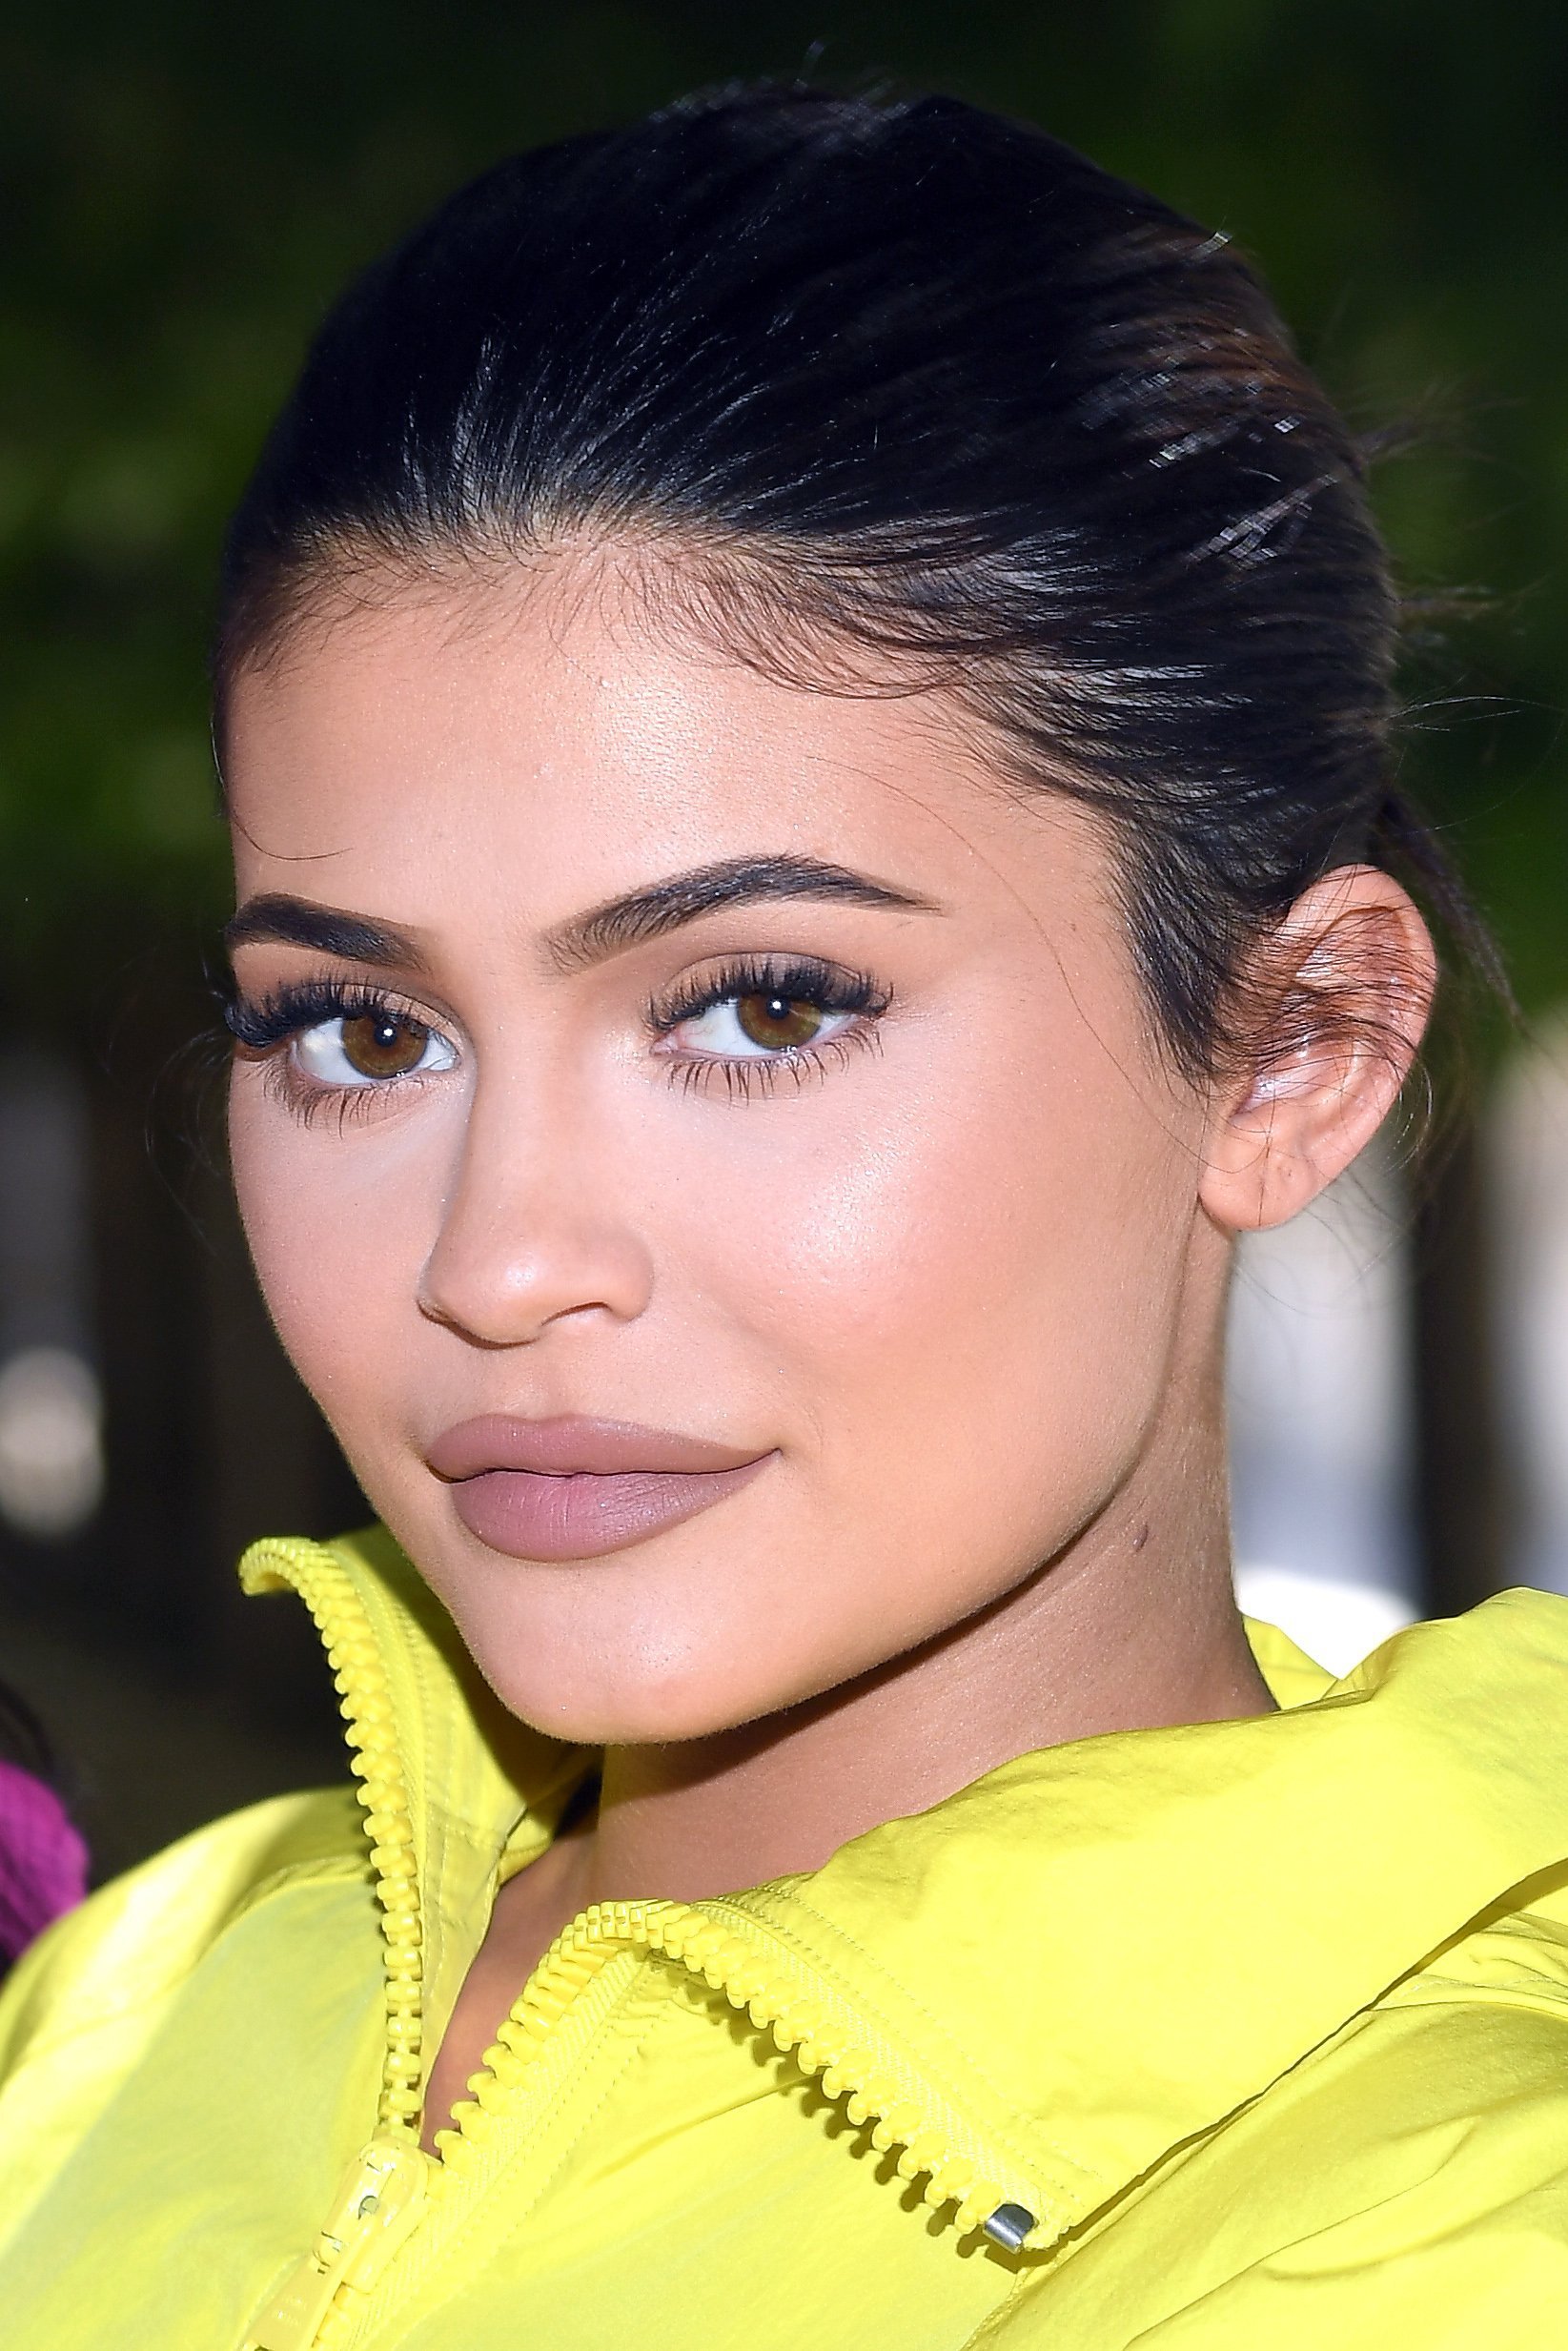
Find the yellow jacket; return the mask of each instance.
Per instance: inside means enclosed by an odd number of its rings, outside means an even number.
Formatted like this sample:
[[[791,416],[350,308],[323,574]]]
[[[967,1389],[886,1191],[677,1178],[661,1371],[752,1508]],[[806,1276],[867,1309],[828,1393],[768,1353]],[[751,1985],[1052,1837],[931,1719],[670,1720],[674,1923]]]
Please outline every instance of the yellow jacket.
[[[295,1584],[318,1621],[342,1691],[364,1819],[348,1790],[274,1800],[189,1838],[56,1926],[15,1973],[0,2014],[0,2337],[9,2351],[1447,2351],[1558,2346],[1568,2331],[1568,1604],[1520,1592],[1400,1636],[1336,1686],[1266,1627],[1253,1636],[1284,1712],[1265,1719],[1097,1738],[1024,1756],[932,1809],[857,1838],[818,1871],[714,1902],[618,1904],[578,1919],[526,1988],[438,2163],[416,2146],[423,2048],[447,2017],[498,1883],[540,1851],[588,1759],[517,1727],[479,1686],[446,1621],[384,1534],[336,1544],[265,1543],[246,1560],[250,1585]]]

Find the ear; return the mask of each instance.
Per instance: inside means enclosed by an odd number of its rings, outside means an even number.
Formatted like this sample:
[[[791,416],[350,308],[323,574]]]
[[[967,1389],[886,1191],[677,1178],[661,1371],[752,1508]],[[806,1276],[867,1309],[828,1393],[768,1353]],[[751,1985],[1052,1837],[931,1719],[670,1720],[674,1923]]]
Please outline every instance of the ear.
[[[1256,1005],[1246,1069],[1215,1094],[1199,1197],[1213,1221],[1232,1232],[1275,1226],[1299,1213],[1349,1165],[1381,1124],[1407,1078],[1425,1030],[1436,976],[1436,953],[1424,921],[1408,894],[1392,877],[1369,866],[1338,868],[1304,893],[1258,950],[1243,980],[1243,1001]]]

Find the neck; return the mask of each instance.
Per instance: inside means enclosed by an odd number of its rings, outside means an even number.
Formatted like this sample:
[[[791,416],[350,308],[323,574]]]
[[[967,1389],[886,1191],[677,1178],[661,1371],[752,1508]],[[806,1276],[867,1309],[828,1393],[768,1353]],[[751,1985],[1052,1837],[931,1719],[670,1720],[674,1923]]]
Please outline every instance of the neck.
[[[821,1866],[841,1844],[883,1821],[925,1809],[1001,1764],[1035,1748],[1101,1733],[1267,1712],[1273,1704],[1252,1657],[1232,1592],[1223,1415],[1215,1378],[1204,1410],[1156,1432],[1129,1482],[1063,1551],[1006,1597],[935,1641],[849,1686],[755,1724],[686,1743],[608,1749],[597,1821],[570,1842],[574,1904],[655,1895],[690,1901]]]

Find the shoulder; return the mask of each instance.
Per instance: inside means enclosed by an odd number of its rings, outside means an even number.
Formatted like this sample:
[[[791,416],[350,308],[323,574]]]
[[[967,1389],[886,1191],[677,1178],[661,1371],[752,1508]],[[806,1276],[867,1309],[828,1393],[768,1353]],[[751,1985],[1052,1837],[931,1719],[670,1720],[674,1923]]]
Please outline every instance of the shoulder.
[[[71,2166],[111,2159],[103,2151],[121,2145],[121,2162],[156,2163],[204,2099],[226,2116],[253,2112],[269,2095],[293,2095],[309,2039],[374,2012],[381,1941],[355,1795],[347,1789],[275,1799],[211,1825],[109,1886],[53,1926],[25,1955],[0,1996],[0,2239],[12,2244]]]
[[[1230,2254],[1148,2338],[1153,2346],[1268,2342],[1282,2351],[1331,2341],[1348,2351],[1486,2342],[1495,2351],[1519,2351],[1556,2339],[1568,2318],[1568,1881],[1560,1870],[1515,1891],[1275,2083],[1250,2113],[1234,2117],[1192,2168],[1226,2218],[1218,2234]]]
[[[1394,2343],[1418,2351],[1483,2343],[1492,2351],[1537,2351],[1568,2325],[1568,2011],[1558,1998],[1447,1996],[1433,1988],[1382,2008],[1263,2101],[1252,2128],[1237,2128],[1232,2147],[1216,2153],[1218,2208],[1234,2199],[1219,2234],[1230,2238],[1236,2213],[1250,2217],[1217,2276],[1206,2277],[1147,2334],[1150,2351],[1269,2343],[1273,2351],[1309,2351],[1331,2341],[1342,2351],[1380,2351]]]
[[[0,1995],[0,2084],[46,2045],[152,2008],[185,1978],[228,1929],[256,1904],[288,1885],[368,1877],[368,1862],[354,1789],[348,1786],[273,1799],[206,1826],[100,1891],[48,1930],[18,1963]]]
[[[1568,1883],[1559,1871],[1517,1894],[1301,2059],[1256,2098],[1171,2155],[1060,2261],[1025,2278],[976,2346],[1021,2351],[1048,2342],[1069,2351],[1122,2342],[1149,2351],[1539,2351],[1568,2325]]]

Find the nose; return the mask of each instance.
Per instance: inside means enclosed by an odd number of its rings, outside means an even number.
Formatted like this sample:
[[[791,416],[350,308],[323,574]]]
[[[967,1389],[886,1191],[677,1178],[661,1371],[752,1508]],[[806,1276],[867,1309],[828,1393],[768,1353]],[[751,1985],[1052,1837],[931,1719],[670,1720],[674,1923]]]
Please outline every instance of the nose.
[[[566,1318],[604,1316],[625,1322],[645,1311],[653,1286],[652,1256],[622,1203],[618,1205],[605,1171],[625,1156],[603,1147],[590,1151],[586,1137],[556,1118],[480,1089],[472,1106],[435,1240],[420,1273],[417,1300],[421,1314],[479,1345],[499,1347],[530,1344]]]

